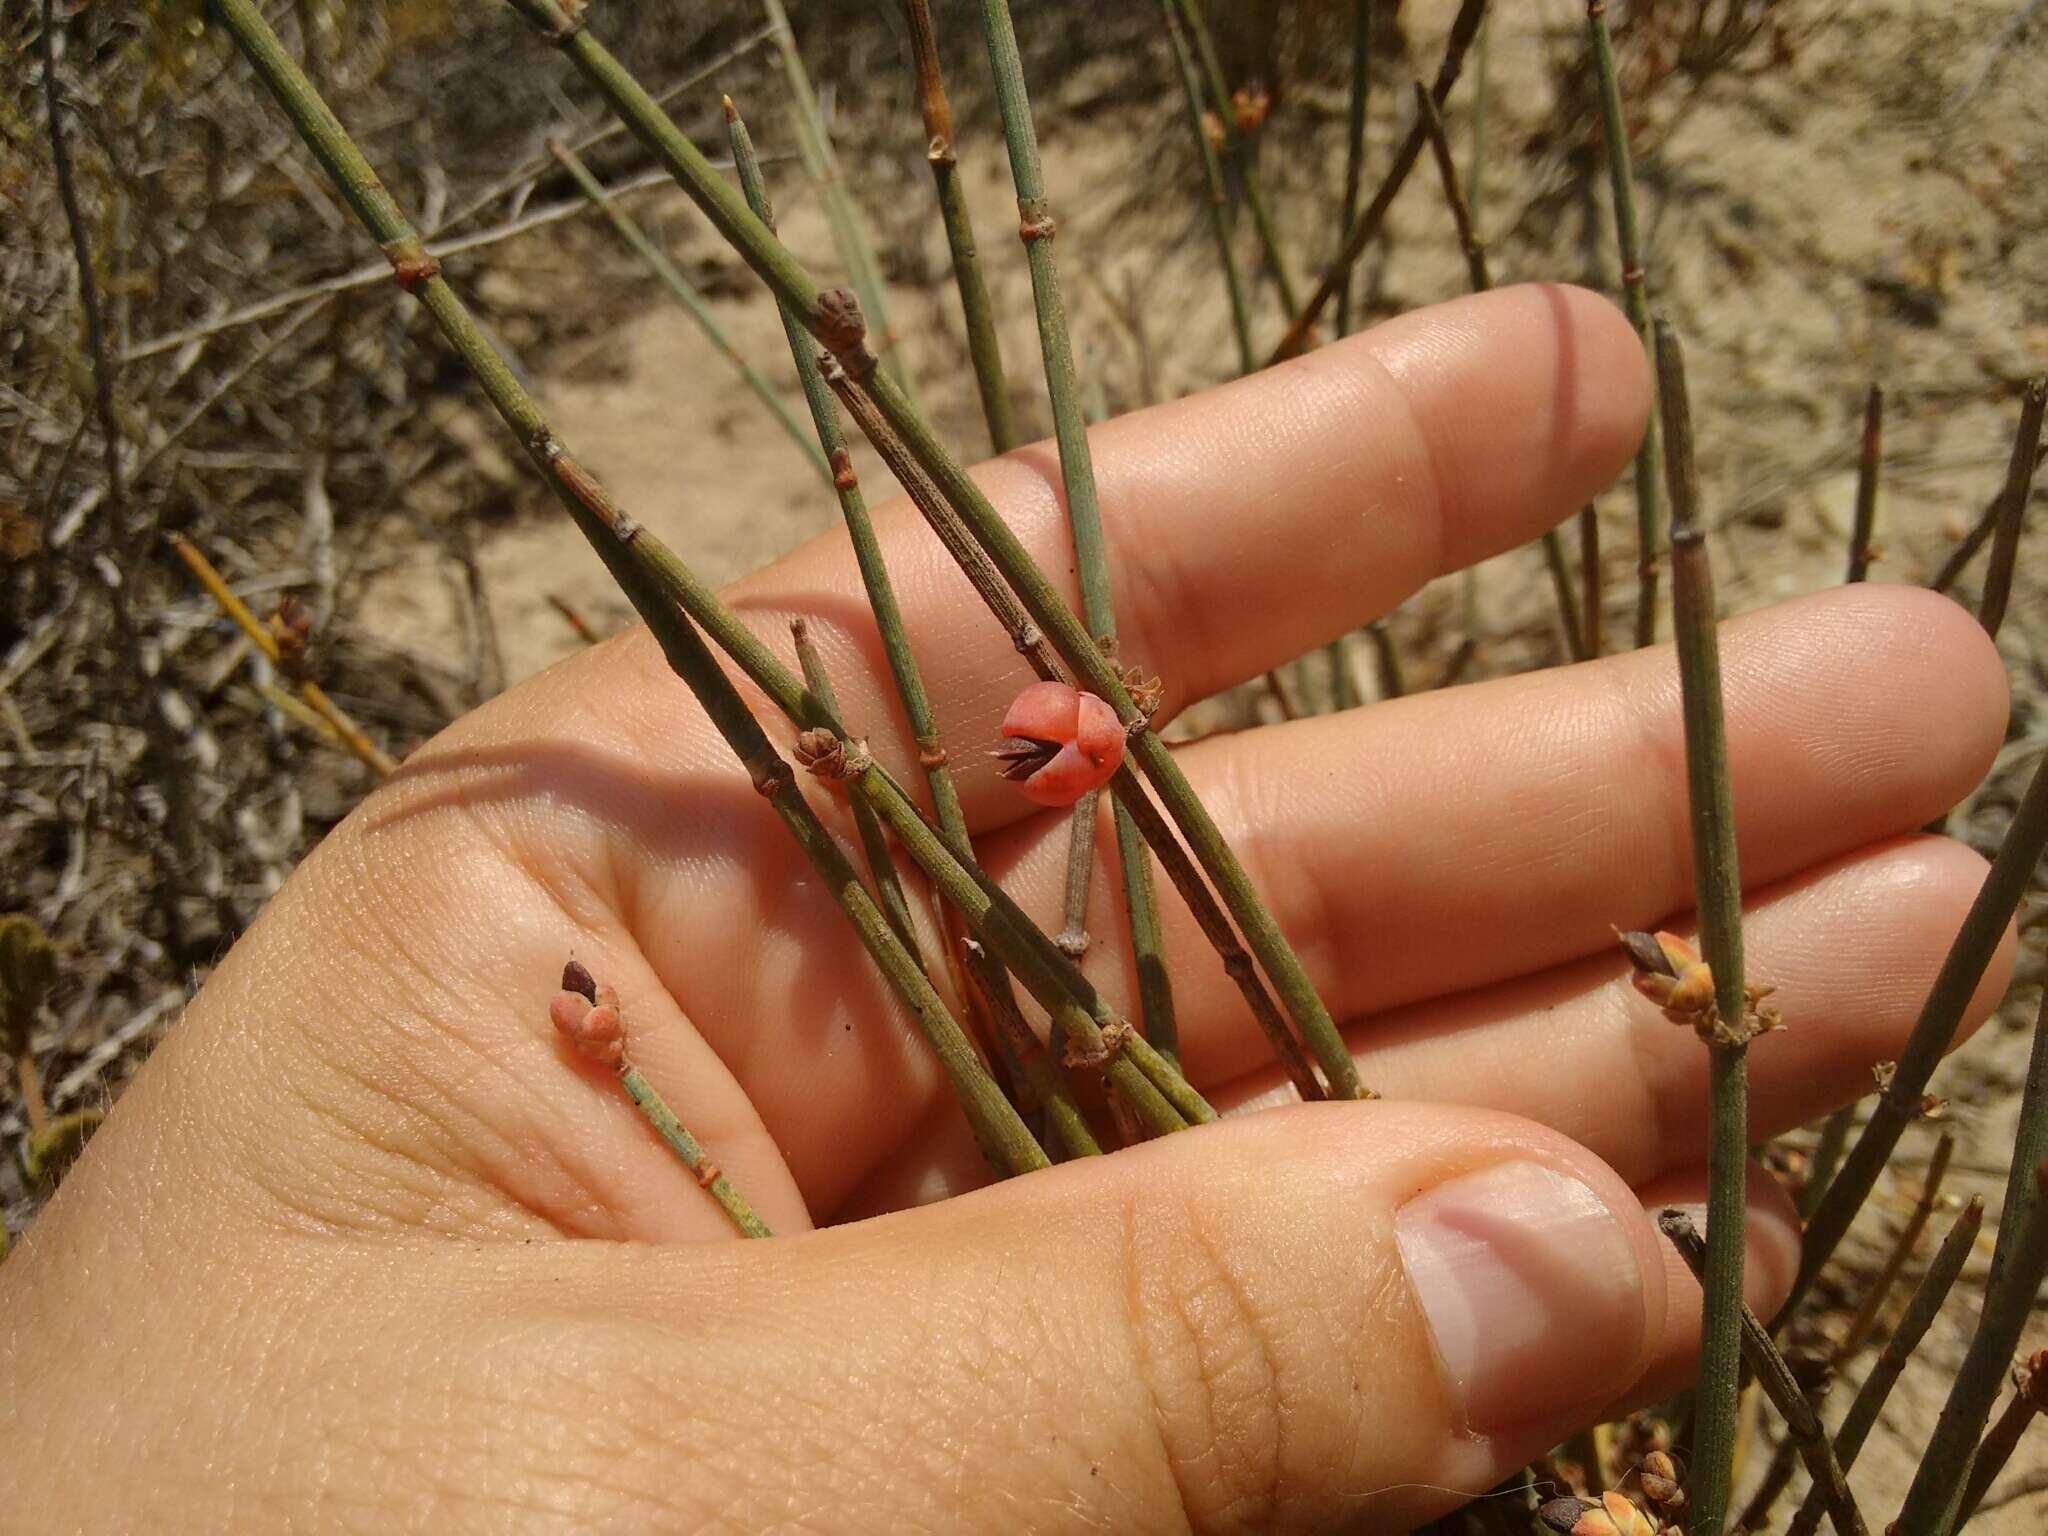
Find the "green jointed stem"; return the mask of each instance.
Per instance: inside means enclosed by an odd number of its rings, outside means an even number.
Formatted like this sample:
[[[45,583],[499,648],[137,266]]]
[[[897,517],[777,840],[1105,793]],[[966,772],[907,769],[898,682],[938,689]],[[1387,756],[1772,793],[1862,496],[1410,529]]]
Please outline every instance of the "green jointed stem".
[[[1691,1532],[1719,1536],[1728,1511],[1740,1393],[1747,1132],[1746,1049],[1750,1026],[1744,980],[1740,883],[1728,767],[1713,580],[1698,508],[1689,405],[1680,344],[1661,320],[1656,330],[1660,393],[1670,451],[1667,472],[1672,508],[1674,626],[1681,680],[1696,897],[1703,956],[1713,975],[1718,1022],[1705,1034],[1710,1058],[1709,1192],[1701,1356],[1696,1391],[1696,1434],[1688,1489]]]
[[[1422,121],[1466,262],[1470,284],[1475,293],[1488,291],[1492,283],[1483,241],[1479,237],[1469,205],[1461,187],[1440,109],[1427,87],[1418,79],[1413,84],[1418,119]],[[1573,660],[1585,660],[1584,641],[1577,597],[1558,529],[1545,530],[1540,542],[1560,612],[1567,652]]]
[[[1356,221],[1362,178],[1371,76],[1370,63],[1374,42],[1375,20],[1379,0],[1353,0],[1351,68],[1346,144],[1346,163],[1340,240]],[[1353,279],[1356,265],[1346,266],[1338,291],[1335,324],[1338,336],[1348,335],[1352,329]]]
[[[1285,311],[1292,315],[1297,305],[1297,294],[1268,209],[1256,161],[1257,139],[1239,129],[1231,95],[1201,8],[1201,0],[1172,0],[1188,36],[1192,38],[1218,119],[1222,125],[1261,246]]]
[[[1627,313],[1647,347],[1653,347],[1652,321],[1639,240],[1629,145],[1604,0],[1590,0],[1587,14],[1593,43]],[[1663,521],[1660,422],[1653,410],[1637,453],[1635,474],[1639,551],[1639,582],[1635,637],[1638,648],[1655,640],[1659,558]]]
[[[1604,651],[1603,574],[1601,562],[1598,515],[1595,505],[1589,502],[1581,508],[1578,517],[1582,595],[1580,605],[1583,627],[1582,652],[1586,659],[1597,659]]]
[[[850,460],[831,388],[823,377],[816,345],[786,304],[777,301],[785,333],[821,446],[834,466],[834,485],[885,656],[923,767],[941,835],[961,860],[972,859],[971,839],[932,708],[870,516]],[[1001,1040],[1052,1119],[1054,1129],[1071,1156],[1093,1155],[1101,1151],[1061,1069],[1047,1058],[1021,1017],[1010,977],[999,960],[980,945],[969,945],[964,960]],[[748,130],[728,96],[723,104],[736,168],[748,206],[771,231],[775,223],[758,160]]]
[[[2038,1380],[2048,1369],[2048,1350],[2015,1367],[2012,1397],[1979,1446],[1973,1459],[1970,1474],[1950,1529],[1959,1532],[1973,1516],[1987,1491],[2008,1463],[2020,1439],[2041,1411],[2038,1399],[2048,1398],[2048,1381]]]
[[[891,328],[885,288],[862,217],[847,188],[825,120],[781,0],[761,0],[775,40],[794,105],[799,151],[807,175],[820,190],[834,238],[852,284],[875,328],[877,349],[883,354],[883,366],[909,399],[916,400],[914,387]],[[539,0],[539,8],[569,11],[581,21],[588,0]],[[515,0],[516,9],[529,10]]]
[[[1358,1096],[1356,1071],[1336,1027],[1298,959],[1187,779],[1136,705],[1120,674],[980,489],[887,376],[871,366],[857,331],[849,335],[842,314],[826,315],[815,282],[644,90],[591,33],[562,17],[557,0],[507,0],[546,37],[556,42],[661,162],[733,247],[821,341],[846,346],[854,362],[852,386],[896,432],[1078,680],[1110,704],[1133,738],[1132,759],[1141,767],[1234,917],[1291,1015],[1331,1078],[1336,1097]],[[1169,854],[1152,840],[1163,861]]]
[[[599,485],[562,449],[530,396],[483,334],[377,176],[265,21],[254,0],[220,0],[215,11],[361,221],[381,243],[399,281],[428,311],[651,628],[667,656],[817,869],[865,947],[904,1001],[940,1060],[986,1156],[999,1170],[1018,1174],[1047,1161],[911,954],[898,942],[837,844],[805,803],[788,765],[781,760],[694,627],[684,619],[657,578],[680,562],[610,503]]]
[[[1258,1024],[1305,1100],[1327,1096],[1212,892],[1126,761],[1112,780],[1112,788],[1144,844],[1149,845],[1247,1002]],[[835,390],[948,551],[952,553],[1029,665],[1042,679],[1066,681],[1061,661],[924,469],[870,398],[854,389],[841,371],[834,377]],[[1162,955],[1156,960],[1158,984],[1164,990],[1165,972]],[[1149,983],[1146,968],[1139,968],[1141,1002]]]
[[[928,0],[907,0],[921,110],[927,137],[927,149],[963,312],[969,354],[994,451],[1003,454],[1022,440],[1007,385],[992,303],[987,289],[964,188],[958,176],[951,111],[944,84]]]
[[[1767,1398],[1778,1411],[1815,1484],[1839,1536],[1867,1536],[1866,1529],[1839,1462],[1814,1409],[1764,1325],[1737,1297],[1740,1353]],[[1709,1284],[1710,1248],[1684,1211],[1668,1208],[1659,1218],[1659,1226],[1703,1285]],[[1688,1476],[1688,1503],[1695,1506],[1701,1493],[1699,1443],[1696,1439],[1694,1461]],[[1693,1508],[1690,1529],[1699,1533],[1701,1516]],[[1710,1530],[1719,1533],[1723,1516],[1716,1513]],[[1706,1428],[1703,1411],[1699,1427]]]
[[[1806,1226],[1800,1271],[1779,1316],[1784,1319],[1806,1294],[1867,1199],[1906,1126],[1921,1115],[1928,1082],[1948,1047],[2048,844],[2048,757],[2044,757],[2033,777],[1987,875],[1927,995],[1907,1043],[1874,1106],[1870,1118]]]
[[[1940,1311],[1974,1246],[1982,1222],[1983,1200],[1973,1197],[1954,1223],[1896,1327],[1845,1414],[1832,1442],[1837,1460],[1845,1472],[1853,1466],[1897,1379]],[[1815,1484],[1788,1526],[1786,1536],[1814,1536],[1824,1510],[1826,1489]]]
[[[2033,1033],[2028,1066],[1997,1235],[1986,1288],[1997,1285],[2009,1260],[2010,1252],[2034,1196],[2034,1183],[2029,1171],[2048,1158],[2048,988],[2044,990]]]
[[[889,847],[887,834],[871,805],[857,798],[850,798],[850,808],[881,910],[901,944],[923,964],[923,955],[907,899]],[[839,717],[841,707],[803,617],[791,620],[791,630],[805,686],[833,718]]]
[[[1976,1330],[1949,1393],[1892,1532],[1899,1536],[1943,1536],[1950,1530],[1967,1481],[1969,1469],[1999,1389],[2048,1274],[2048,1202],[2042,1197],[2048,1180],[2048,1162],[2032,1169],[2034,1190],[1996,1286],[1987,1286]]]
[[[1859,464],[1850,552],[1846,581],[1853,584],[1866,580],[1874,531],[1882,455],[1882,427],[1884,396],[1881,386],[1873,382],[1867,390],[1859,452]]]
[[[1116,621],[1091,452],[1054,250],[1055,225],[1045,192],[1035,127],[1007,0],[983,0],[983,19],[1031,277],[1041,345],[1087,629],[1104,657],[1116,655]],[[1140,981],[1141,1020],[1147,1038],[1170,1054],[1177,1046],[1176,1015],[1166,968],[1151,866],[1127,808],[1117,803],[1112,811],[1134,961]],[[1070,883],[1085,880],[1093,867],[1095,821],[1093,796],[1077,807],[1070,856]]]
[[[2044,409],[2048,409],[2048,377],[2031,381],[2023,395],[2022,415],[2008,467],[1980,608],[1980,620],[1988,635],[1996,639],[2007,608],[2016,567],[2018,548],[2035,465],[2040,453]]]
[[[1868,1284],[1853,1318],[1832,1351],[1832,1364],[1838,1368],[1854,1357],[1871,1334],[1903,1270],[1935,1210],[1954,1150],[1956,1136],[1946,1130],[1938,1141],[1924,1177],[1916,1204],[1891,1246],[1875,1279]]]
[[[644,1117],[725,1212],[743,1237],[763,1238],[773,1235],[768,1227],[726,1177],[640,1071],[629,1062],[621,1062],[619,1080]]]
[[[1853,1129],[1857,1105],[1853,1102],[1832,1113],[1826,1121],[1809,1163],[1808,1170],[1797,1199],[1797,1208],[1802,1219],[1809,1218],[1817,1207],[1841,1162],[1849,1133]]]
[[[591,203],[604,214],[625,243],[636,252],[693,320],[719,353],[739,372],[750,389],[774,415],[826,484],[833,476],[823,454],[781,400],[772,384],[734,348],[722,326],[699,292],[610,195],[569,146],[559,139],[550,138],[547,146]]]
[[[1231,311],[1234,335],[1239,352],[1241,372],[1250,373],[1256,365],[1241,273],[1232,247],[1227,198],[1220,161],[1204,125],[1200,83],[1192,54],[1176,10],[1176,0],[1162,0],[1162,11],[1181,79],[1189,123],[1203,171],[1210,208],[1213,237],[1217,246]]]
[[[1293,356],[1306,349],[1323,309],[1348,283],[1352,267],[1379,230],[1393,201],[1423,151],[1427,127],[1418,116],[1400,142],[1388,170],[1368,207],[1352,222],[1341,247],[1304,309],[1299,310],[1269,363]],[[1432,97],[1441,110],[1462,69],[1463,61],[1484,16],[1486,0],[1464,0],[1452,23],[1440,69],[1431,87]]]

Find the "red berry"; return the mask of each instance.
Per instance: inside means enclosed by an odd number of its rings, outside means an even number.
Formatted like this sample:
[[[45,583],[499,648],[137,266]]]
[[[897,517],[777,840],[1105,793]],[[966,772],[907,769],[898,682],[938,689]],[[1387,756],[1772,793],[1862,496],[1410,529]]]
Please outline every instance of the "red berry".
[[[1005,762],[1004,775],[1018,783],[1021,792],[1034,803],[1055,807],[1070,805],[1110,781],[1123,760],[1126,735],[1112,707],[1100,698],[1060,682],[1040,681],[1023,689],[1009,708],[1001,727],[1004,743],[996,753]]]

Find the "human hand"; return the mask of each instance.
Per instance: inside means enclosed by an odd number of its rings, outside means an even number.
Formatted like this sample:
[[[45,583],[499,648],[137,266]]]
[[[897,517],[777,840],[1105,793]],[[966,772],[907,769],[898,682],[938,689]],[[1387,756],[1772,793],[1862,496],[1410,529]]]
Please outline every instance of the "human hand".
[[[930,1056],[803,862],[644,631],[556,666],[449,728],[327,838],[208,982],[0,1277],[0,1500],[47,1526],[677,1527],[1405,1529],[1485,1487],[1609,1405],[1646,1398],[1685,1374],[1698,1295],[1644,1213],[1704,1193],[1706,1052],[1633,995],[1611,928],[1654,926],[1692,899],[1676,669],[1665,649],[1199,742],[1181,756],[1388,1102],[1278,1108],[991,1187]],[[1105,425],[1094,435],[1127,655],[1165,678],[1167,713],[1382,613],[1425,579],[1524,543],[1606,485],[1631,454],[1646,412],[1641,348],[1612,308],[1574,290],[1520,287],[1424,311],[1246,381]],[[1782,1133],[1867,1089],[1870,1065],[1894,1054],[1982,871],[1972,852],[1914,832],[1983,775],[2006,721],[2003,671],[1969,616],[1924,592],[1867,585],[1788,603],[1731,624],[1722,643],[1753,976],[1776,983],[1789,1028],[1752,1052],[1752,1134]],[[1056,927],[1067,818],[1026,804],[978,751],[1028,673],[912,513],[876,514],[987,869]],[[845,541],[821,538],[727,594],[779,649],[791,615],[808,617],[852,722],[907,781],[913,762]],[[620,993],[637,1060],[779,1236],[744,1245],[603,1075],[564,1050],[546,1011],[570,954]],[[1188,1074],[1219,1108],[1276,1095],[1264,1044],[1185,913],[1163,895]],[[983,468],[983,484],[1050,571],[1068,568],[1053,453],[1042,445]],[[1751,1191],[1750,1298],[1768,1309],[1796,1265],[1796,1219],[1762,1176]],[[1098,896],[1088,974],[1120,1006],[1132,996],[1113,899]],[[2006,983],[2004,953],[1969,1011],[1977,1023]]]

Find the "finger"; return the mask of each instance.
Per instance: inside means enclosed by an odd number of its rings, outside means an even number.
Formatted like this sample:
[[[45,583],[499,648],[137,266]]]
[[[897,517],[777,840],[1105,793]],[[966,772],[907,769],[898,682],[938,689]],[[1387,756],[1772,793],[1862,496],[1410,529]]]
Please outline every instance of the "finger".
[[[1620,314],[1593,294],[1560,286],[1526,286],[1460,300],[1403,317],[1279,368],[1099,426],[1091,434],[1124,658],[1164,677],[1168,710],[1260,672],[1384,611],[1430,578],[1525,541],[1559,521],[1617,474],[1639,437],[1648,401],[1640,342]],[[899,499],[875,511],[884,552],[974,822],[1013,821],[1028,811],[969,747],[994,740],[1002,709],[1030,674],[915,512]],[[853,727],[889,743],[891,767],[915,766],[846,538],[835,531],[733,587],[729,599],[772,643],[785,648],[788,616],[807,615]],[[1041,443],[980,467],[976,478],[1043,567],[1078,600],[1055,453]]]
[[[686,1251],[588,1246],[531,1257],[536,1278],[510,1306],[471,1299],[431,1357],[516,1445],[524,1416],[545,1414],[535,1449],[555,1453],[551,1489],[589,1488],[617,1524],[769,1526],[821,1507],[860,1529],[1406,1530],[1506,1475],[1641,1377],[1665,1331],[1665,1269],[1651,1222],[1630,1190],[1582,1150],[1516,1119],[1417,1106],[1312,1106],[1169,1138],[1126,1156],[1066,1166],[944,1205],[785,1242]],[[526,1337],[551,1318],[545,1373],[519,1350],[477,1359],[477,1312],[518,1314]],[[406,1448],[446,1488],[476,1482],[474,1437],[450,1433]],[[563,1431],[596,1418],[609,1430]]]
[[[1691,905],[1693,881],[1679,684],[1669,647],[1202,742],[1180,754],[1189,774],[1338,1017],[1356,1016],[1544,968],[1611,947],[1613,927],[1646,928]],[[1744,881],[1753,887],[1927,822],[1982,778],[2002,736],[2006,712],[2003,669],[1979,627],[1954,603],[1910,588],[1856,587],[1798,600],[1729,623],[1722,640],[1731,775]],[[1264,1061],[1267,1049],[1180,902],[1162,900],[1169,962],[1176,976],[1201,978],[1176,993],[1184,1049],[1197,1082],[1218,1082]],[[983,844],[984,862],[1041,922],[1057,927],[1066,860],[1065,829],[1032,825]],[[1121,946],[1106,943],[1089,955],[1090,973],[1120,1005],[1137,995]],[[1108,830],[1099,836],[1098,892],[1116,891]],[[1120,904],[1103,895],[1092,909],[1097,930],[1115,934]]]
[[[1579,1143],[1638,1186],[1705,1160],[1709,1100],[1706,1051],[1692,1032],[1667,1022],[1627,981],[1627,964],[1617,950],[1542,973],[1353,1021],[1344,1029],[1364,1081],[1395,1102],[1449,1102],[1524,1115]],[[1755,1041],[1748,1054],[1752,1138],[1783,1134],[1871,1090],[1874,1065],[1897,1057],[1986,866],[1973,851],[1946,839],[1918,838],[1863,854],[1757,893],[1745,905],[1747,977],[1774,986],[1787,1027]],[[836,1219],[942,1197],[988,1178],[968,1136],[937,1123],[852,1196]],[[1225,1114],[1249,1113],[1293,1101],[1294,1091],[1279,1069],[1264,1062],[1256,1071],[1205,1090]],[[1958,1043],[1989,1017],[2009,981],[2015,946],[2008,936],[1965,1012]]]

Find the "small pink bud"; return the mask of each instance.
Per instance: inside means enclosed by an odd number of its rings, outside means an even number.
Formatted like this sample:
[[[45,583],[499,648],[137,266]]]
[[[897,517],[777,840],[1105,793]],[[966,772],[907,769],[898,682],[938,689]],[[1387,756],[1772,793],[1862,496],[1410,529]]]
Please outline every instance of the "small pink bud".
[[[1000,728],[1004,743],[997,748],[1004,776],[1018,783],[1021,792],[1036,804],[1054,807],[1071,805],[1112,778],[1121,764],[1125,748],[1125,732],[1113,709],[1103,699],[1060,682],[1042,681],[1024,688],[1013,702]]]
[[[623,1058],[624,1036],[622,1020],[617,1007],[610,1003],[594,1005],[578,993],[566,990],[557,993],[550,1004],[550,1018],[554,1026],[579,1053],[604,1065],[616,1067]]]

